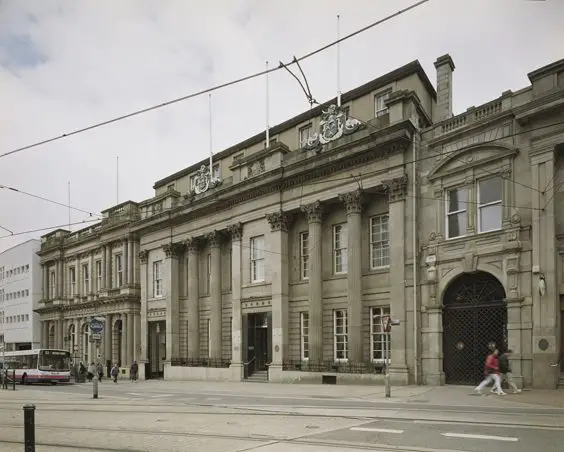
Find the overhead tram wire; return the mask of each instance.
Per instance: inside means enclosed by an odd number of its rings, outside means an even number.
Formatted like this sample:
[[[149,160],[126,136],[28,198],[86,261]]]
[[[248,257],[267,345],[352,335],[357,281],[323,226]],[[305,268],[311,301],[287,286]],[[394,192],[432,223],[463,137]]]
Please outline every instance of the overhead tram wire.
[[[294,57],[292,61],[274,68],[268,69],[227,82],[155,105],[113,118],[88,126],[71,131],[55,137],[50,138],[0,154],[0,158],[5,157],[47,144],[108,125],[130,118],[159,109],[203,95],[224,88],[260,77],[264,75],[278,71],[282,69],[286,66],[290,66],[320,53],[340,43],[358,35],[424,4],[431,0],[421,0],[405,8],[374,22],[343,37],[298,58]]]
[[[30,230],[15,232],[9,235],[0,236],[0,239],[9,238],[22,235],[29,234],[51,230],[58,229],[66,228],[69,226],[80,225],[92,223],[101,221],[98,219],[88,219],[78,222],[61,224],[59,225],[40,228]],[[4,229],[6,228],[1,228]]]

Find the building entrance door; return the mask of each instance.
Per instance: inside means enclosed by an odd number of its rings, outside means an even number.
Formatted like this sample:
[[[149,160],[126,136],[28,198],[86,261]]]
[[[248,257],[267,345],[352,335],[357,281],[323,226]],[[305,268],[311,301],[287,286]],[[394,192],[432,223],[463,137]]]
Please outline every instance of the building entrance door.
[[[493,275],[483,272],[462,274],[452,282],[445,292],[443,302],[443,367],[446,384],[475,385],[483,379],[485,358],[493,345],[503,350],[507,348],[507,312],[504,287]]]
[[[266,371],[272,358],[271,323],[271,312],[259,313],[248,314],[246,319],[247,329],[247,354],[245,362],[247,363],[246,375],[249,376],[258,371]]]

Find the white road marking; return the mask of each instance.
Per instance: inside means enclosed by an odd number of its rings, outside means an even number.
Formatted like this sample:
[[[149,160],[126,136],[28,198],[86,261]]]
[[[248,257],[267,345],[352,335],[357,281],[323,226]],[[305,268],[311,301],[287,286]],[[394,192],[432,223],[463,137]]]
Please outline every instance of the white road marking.
[[[159,398],[168,397],[172,397],[176,394],[159,394],[151,396],[151,398]]]
[[[441,433],[442,436],[455,438],[474,439],[491,440],[511,442],[516,442],[520,440],[518,438],[510,437],[506,437],[486,435],[471,434],[453,433]]]
[[[387,429],[379,428],[356,427],[355,427],[350,428],[351,431],[374,432],[379,433],[391,433],[400,434],[404,432],[404,430]]]
[[[142,396],[145,394],[137,393],[127,393],[129,395],[138,396]]]
[[[207,398],[204,400],[209,401],[218,401],[223,399],[220,398]]]
[[[471,422],[451,421],[445,421],[439,420],[435,421],[431,420],[414,420],[412,421],[406,421],[408,422],[412,422],[416,424],[437,425],[461,425],[479,427],[487,427],[504,428],[515,429],[538,430],[560,431],[564,430],[564,426],[555,426],[533,425],[512,424],[502,423]],[[402,420],[396,420],[399,422],[405,422]]]

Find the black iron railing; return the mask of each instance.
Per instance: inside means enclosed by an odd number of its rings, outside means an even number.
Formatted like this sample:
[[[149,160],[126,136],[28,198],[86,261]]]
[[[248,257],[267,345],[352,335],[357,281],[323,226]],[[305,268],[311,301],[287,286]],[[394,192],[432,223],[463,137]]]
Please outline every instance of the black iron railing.
[[[171,366],[188,367],[198,367],[221,368],[229,368],[230,364],[230,360],[221,359],[201,358],[180,358],[176,359],[171,359]]]
[[[282,369],[289,371],[316,372],[351,373],[356,374],[378,374],[386,372],[384,363],[363,362],[336,361],[330,360],[318,362],[305,361],[301,361],[289,361],[283,362]]]

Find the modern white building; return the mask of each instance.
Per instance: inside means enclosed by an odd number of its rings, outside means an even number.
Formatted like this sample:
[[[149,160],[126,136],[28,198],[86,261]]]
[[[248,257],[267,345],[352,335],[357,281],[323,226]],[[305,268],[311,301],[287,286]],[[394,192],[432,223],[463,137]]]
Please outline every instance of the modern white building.
[[[40,240],[29,240],[0,253],[0,343],[4,343],[7,350],[24,350],[40,346],[40,327],[39,314],[34,312],[41,297],[42,282],[40,260],[37,254],[41,246]]]

